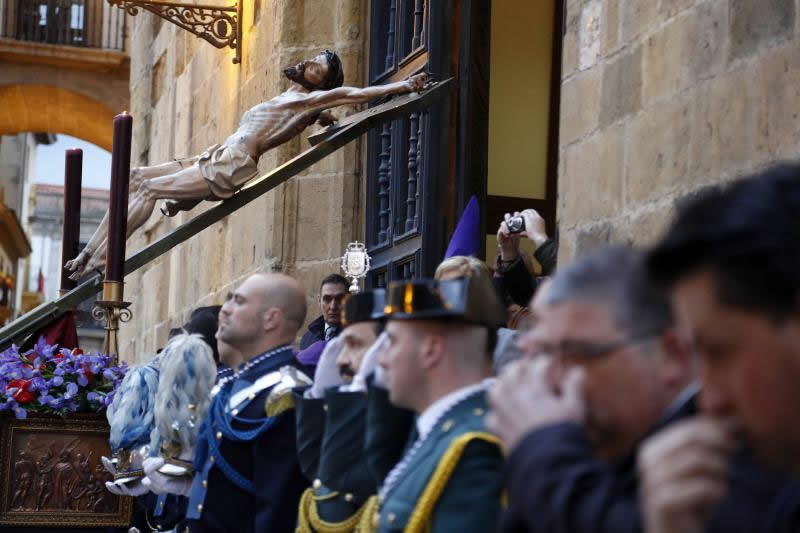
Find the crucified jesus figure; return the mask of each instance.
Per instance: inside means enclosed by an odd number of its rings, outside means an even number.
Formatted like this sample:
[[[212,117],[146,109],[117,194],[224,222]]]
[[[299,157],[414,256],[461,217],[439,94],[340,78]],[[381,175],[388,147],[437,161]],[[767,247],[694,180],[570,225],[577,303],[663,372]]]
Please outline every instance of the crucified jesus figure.
[[[203,200],[217,201],[229,198],[238,190],[258,175],[257,160],[267,151],[290,140],[316,121],[325,127],[336,121],[327,109],[343,105],[363,103],[383,96],[421,91],[425,83],[425,74],[418,74],[404,81],[364,88],[343,87],[343,71],[340,59],[334,52],[326,50],[314,58],[284,69],[283,73],[292,82],[286,91],[268,101],[255,106],[243,114],[238,130],[220,144],[213,145],[200,155],[177,160],[156,166],[135,168],[130,170],[127,237],[144,224],[150,216],[158,200],[167,200],[161,210],[166,216],[173,216],[183,210],[189,210]],[[77,280],[87,272],[100,267],[105,260],[108,217],[108,212],[82,252],[63,266],[72,273],[70,277]]]

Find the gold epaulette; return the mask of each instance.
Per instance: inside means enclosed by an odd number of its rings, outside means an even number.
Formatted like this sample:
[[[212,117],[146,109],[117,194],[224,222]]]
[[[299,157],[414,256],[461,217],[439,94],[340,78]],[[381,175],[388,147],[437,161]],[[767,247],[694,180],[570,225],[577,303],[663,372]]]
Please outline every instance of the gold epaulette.
[[[495,436],[485,432],[476,431],[463,434],[454,440],[440,460],[433,474],[427,484],[412,513],[404,531],[408,533],[421,533],[428,530],[429,522],[433,509],[450,478],[468,444],[475,440],[481,440],[502,447],[501,441]]]
[[[298,526],[295,533],[353,533],[361,530],[356,528],[367,506],[366,502],[359,510],[346,520],[336,523],[324,521],[319,515],[313,489],[309,488],[303,494],[300,501],[298,516]]]
[[[284,366],[279,370],[280,376],[280,380],[274,385],[265,402],[265,412],[268,417],[272,417],[277,416],[286,411],[293,409],[295,406],[294,398],[292,392],[293,388],[303,385],[309,385],[313,382],[309,377],[294,367],[290,366]]]

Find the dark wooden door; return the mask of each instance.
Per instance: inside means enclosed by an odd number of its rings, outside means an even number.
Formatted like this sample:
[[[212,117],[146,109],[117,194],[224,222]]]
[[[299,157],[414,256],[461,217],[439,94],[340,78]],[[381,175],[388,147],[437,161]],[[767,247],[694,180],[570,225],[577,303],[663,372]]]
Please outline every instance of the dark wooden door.
[[[431,275],[441,256],[443,243],[442,177],[446,179],[449,162],[446,155],[449,102],[445,100],[423,112],[395,121],[369,133],[367,141],[366,214],[365,237],[373,267],[367,279],[367,287],[385,287],[390,281],[412,279]],[[369,72],[371,86],[402,80],[423,70],[436,80],[450,75],[449,46],[443,42],[450,34],[448,17],[453,3],[447,0],[373,0],[371,7],[371,27]]]

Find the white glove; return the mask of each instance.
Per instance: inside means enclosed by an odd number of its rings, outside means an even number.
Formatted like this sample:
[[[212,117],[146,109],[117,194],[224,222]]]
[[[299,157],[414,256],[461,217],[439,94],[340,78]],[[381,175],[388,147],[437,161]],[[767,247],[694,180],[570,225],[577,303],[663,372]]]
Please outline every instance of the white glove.
[[[115,482],[105,482],[106,489],[113,494],[120,496],[138,496],[147,493],[149,489],[143,486],[139,480],[125,483]],[[117,473],[116,467],[108,457],[101,456],[101,462],[106,470],[113,476]]]
[[[388,336],[386,332],[383,332],[366,352],[363,358],[360,366],[348,390],[355,392],[365,392],[367,387],[366,383],[367,377],[374,371],[376,375],[375,378],[375,385],[384,386],[383,374],[383,370],[378,364],[379,356],[388,346]]]
[[[101,457],[101,462],[106,470],[113,476],[117,473],[115,465],[112,462],[108,457],[102,456]]]
[[[149,491],[148,487],[144,486],[143,481],[136,480],[127,483],[111,482],[105,482],[106,489],[113,494],[120,496],[131,496],[133,497],[143,495]]]
[[[338,336],[328,341],[320,357],[315,371],[313,383],[308,393],[308,397],[315,399],[320,399],[324,397],[324,391],[328,388],[342,384],[342,380],[337,366],[336,361],[344,346],[341,336]]]
[[[163,474],[158,471],[165,463],[164,459],[160,457],[151,457],[144,460],[143,465],[145,473],[145,477],[142,482],[149,490],[157,494],[167,493],[188,496],[190,492],[192,484],[192,478],[188,477],[176,477]]]

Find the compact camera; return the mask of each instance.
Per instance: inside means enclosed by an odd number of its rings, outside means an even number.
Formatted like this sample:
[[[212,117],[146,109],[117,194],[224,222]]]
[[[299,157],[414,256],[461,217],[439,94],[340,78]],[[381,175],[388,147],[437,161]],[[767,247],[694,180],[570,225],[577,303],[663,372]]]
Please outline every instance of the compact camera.
[[[521,215],[517,215],[509,218],[506,222],[509,232],[513,234],[519,233],[525,230],[525,220]]]

